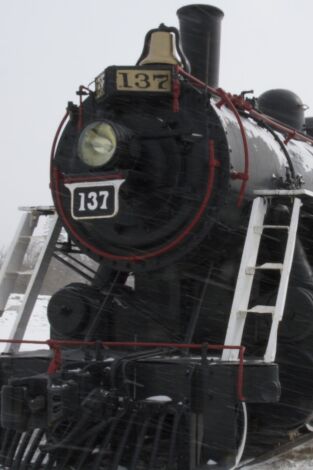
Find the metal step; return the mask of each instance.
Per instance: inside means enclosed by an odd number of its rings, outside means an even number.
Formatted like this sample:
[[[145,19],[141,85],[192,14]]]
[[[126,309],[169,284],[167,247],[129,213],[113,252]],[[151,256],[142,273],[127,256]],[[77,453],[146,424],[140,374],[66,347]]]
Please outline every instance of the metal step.
[[[250,313],[265,314],[272,314],[272,316],[275,312],[275,308],[277,307],[273,306],[257,305],[245,311],[239,311],[240,314],[246,313]]]
[[[272,225],[266,224],[268,225],[263,225],[255,226],[254,229],[255,232],[261,234],[263,233],[263,230],[284,230],[288,231],[289,230],[289,226],[283,225]]]
[[[283,267],[283,264],[281,263],[272,263],[268,262],[258,266],[250,266],[246,268],[245,273],[248,275],[254,275],[257,270],[277,270],[282,271]]]
[[[33,272],[32,270],[27,270],[29,271],[10,271],[6,272],[6,276],[31,276]]]

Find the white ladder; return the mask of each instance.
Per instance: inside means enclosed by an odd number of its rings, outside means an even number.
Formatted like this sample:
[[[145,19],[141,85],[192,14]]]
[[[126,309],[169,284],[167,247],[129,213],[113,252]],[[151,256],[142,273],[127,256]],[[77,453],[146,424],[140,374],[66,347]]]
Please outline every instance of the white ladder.
[[[19,275],[24,275],[22,267],[23,260],[33,235],[35,229],[41,216],[48,216],[50,219],[49,229],[28,282],[22,303],[17,314],[16,320],[11,331],[10,339],[22,339],[23,337],[35,303],[40,291],[42,283],[50,262],[57,241],[62,227],[57,215],[52,207],[31,207],[29,208],[22,208],[23,214],[15,236],[10,246],[0,272],[0,316],[3,313],[9,296],[14,290],[15,283]],[[6,344],[5,353],[11,353],[19,350],[19,345],[15,344]]]
[[[225,345],[241,346],[242,338],[247,314],[252,313],[272,316],[272,323],[265,353],[263,358],[264,362],[274,362],[276,354],[278,325],[283,316],[285,304],[297,233],[300,211],[302,204],[300,197],[309,197],[313,202],[313,192],[305,190],[279,190],[267,191],[254,191],[259,196],[254,199],[243,252],[234,295],[225,341]],[[276,304],[271,306],[265,305],[257,305],[248,309],[254,277],[256,270],[280,270],[280,278],[276,300]],[[263,229],[284,230],[288,231],[287,243],[285,248],[284,259],[282,263],[266,263],[256,266]],[[290,196],[293,200],[293,207],[289,225],[263,225],[268,206],[268,202],[271,197],[286,197]],[[221,360],[228,361],[238,361],[239,350],[235,349],[224,349]]]

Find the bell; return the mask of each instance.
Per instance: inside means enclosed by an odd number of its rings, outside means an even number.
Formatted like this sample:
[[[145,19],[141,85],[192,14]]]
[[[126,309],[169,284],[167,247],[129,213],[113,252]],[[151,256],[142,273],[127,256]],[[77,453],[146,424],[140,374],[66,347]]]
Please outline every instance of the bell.
[[[151,33],[147,56],[142,59],[139,63],[139,65],[154,64],[182,64],[177,55],[175,43],[175,39],[174,35],[169,32],[160,31],[156,31]]]

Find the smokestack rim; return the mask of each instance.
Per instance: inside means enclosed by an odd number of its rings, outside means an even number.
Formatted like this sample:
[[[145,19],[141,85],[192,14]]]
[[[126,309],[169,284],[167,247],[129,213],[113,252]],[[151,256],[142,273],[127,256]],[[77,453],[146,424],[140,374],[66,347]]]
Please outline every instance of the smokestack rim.
[[[207,17],[213,17],[222,19],[224,16],[224,12],[217,7],[211,5],[201,4],[192,4],[181,7],[176,12],[178,17],[187,17],[189,20],[196,19],[199,21],[205,22],[207,19]]]

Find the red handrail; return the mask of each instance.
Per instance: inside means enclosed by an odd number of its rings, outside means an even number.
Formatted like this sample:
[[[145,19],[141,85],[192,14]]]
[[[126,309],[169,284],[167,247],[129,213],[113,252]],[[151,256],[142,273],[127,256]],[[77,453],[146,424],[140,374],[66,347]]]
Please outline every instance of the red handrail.
[[[303,141],[307,142],[313,145],[313,138],[294,129],[289,127],[269,116],[261,112],[254,109],[250,102],[246,100],[241,96],[227,93],[228,98],[229,98],[237,109],[246,111],[248,115],[258,121],[266,123],[277,130],[287,135],[288,141],[292,139]],[[180,67],[178,67],[179,73],[187,78],[195,84],[202,88],[206,88],[212,94],[223,99],[224,97],[225,91],[220,88],[215,88],[206,84],[200,80],[190,74]]]
[[[182,67],[177,67],[177,72],[186,77],[195,85],[208,90],[212,94],[222,99],[216,104],[219,107],[225,104],[234,114],[238,123],[242,138],[244,151],[244,171],[236,173],[235,179],[241,179],[242,183],[240,189],[237,204],[239,208],[242,204],[247,183],[249,176],[249,152],[245,130],[242,121],[241,117],[238,111],[245,111],[248,117],[252,117],[255,121],[266,123],[276,130],[286,135],[285,144],[286,144],[292,139],[308,142],[313,146],[313,138],[308,136],[277,121],[273,118],[254,109],[251,103],[241,96],[226,93],[223,89],[210,86],[195,77],[187,72]]]
[[[0,343],[19,344],[25,344],[48,345],[52,350],[54,355],[48,369],[48,373],[51,374],[55,373],[60,367],[62,362],[61,349],[63,347],[102,346],[104,348],[127,348],[131,347],[138,348],[160,348],[183,349],[200,350],[205,347],[208,350],[222,351],[226,349],[239,351],[239,362],[237,380],[237,396],[240,401],[244,401],[245,400],[243,392],[244,380],[244,360],[245,346],[219,345],[202,344],[188,343],[156,342],[101,341],[68,340],[29,340],[7,339],[0,339]]]

